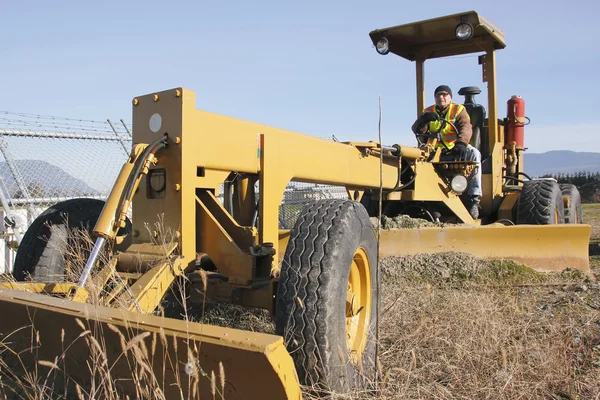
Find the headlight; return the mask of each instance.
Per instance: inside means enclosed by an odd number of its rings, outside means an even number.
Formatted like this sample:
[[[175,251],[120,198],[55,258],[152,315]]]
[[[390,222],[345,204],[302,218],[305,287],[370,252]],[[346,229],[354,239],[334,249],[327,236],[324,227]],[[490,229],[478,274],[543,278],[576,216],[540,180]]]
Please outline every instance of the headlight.
[[[456,38],[460,40],[469,40],[473,35],[473,27],[471,24],[467,23],[460,23],[456,28]]]
[[[468,183],[468,181],[466,177],[462,175],[457,175],[452,178],[450,186],[453,191],[458,193],[462,193],[466,190]]]
[[[389,53],[389,42],[387,38],[383,37],[379,39],[376,45],[376,49],[379,54],[384,55],[385,55]]]

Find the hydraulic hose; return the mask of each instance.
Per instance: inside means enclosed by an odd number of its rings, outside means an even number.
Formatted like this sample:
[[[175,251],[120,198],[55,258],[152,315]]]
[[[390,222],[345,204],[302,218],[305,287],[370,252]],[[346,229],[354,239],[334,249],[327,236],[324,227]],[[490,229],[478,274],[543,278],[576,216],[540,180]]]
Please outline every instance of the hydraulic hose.
[[[411,179],[407,182],[401,186],[396,186],[394,190],[392,191],[401,191],[405,189],[409,186],[415,181],[416,177],[416,172]]]
[[[525,181],[517,178],[516,177],[508,176],[503,176],[503,179],[515,181],[521,183],[525,183]]]
[[[136,159],[134,168],[128,178],[123,193],[120,197],[117,209],[118,216],[115,214],[115,222],[118,222],[126,201],[128,201],[135,187],[135,184],[143,168],[150,156],[155,154],[158,150],[167,146],[168,135],[166,134],[153,142],[145,148],[141,155]],[[106,238],[101,236],[97,238],[91,253],[82,272],[81,276],[77,284],[79,287],[83,287],[88,279],[92,269],[106,242]]]
[[[528,180],[532,180],[532,178],[527,174],[523,172],[518,172],[515,174],[520,175],[522,175],[528,179]]]
[[[166,132],[163,136],[156,140],[146,147],[142,154],[136,161],[136,165],[130,176],[126,185],[124,193],[121,197],[120,205],[123,206],[123,200],[130,197],[135,185],[135,181],[136,181],[149,155],[154,154],[159,150],[167,146],[168,135]]]
[[[414,182],[416,175],[416,173],[410,181],[400,187],[401,180],[401,176],[410,168],[410,165],[407,165],[403,168],[401,168],[401,147],[398,145],[394,145],[391,147],[387,147],[383,146],[384,150],[388,150],[392,152],[392,154],[398,156],[398,175],[396,183],[394,187],[390,191],[386,191],[386,193],[389,193],[397,191],[401,191]]]

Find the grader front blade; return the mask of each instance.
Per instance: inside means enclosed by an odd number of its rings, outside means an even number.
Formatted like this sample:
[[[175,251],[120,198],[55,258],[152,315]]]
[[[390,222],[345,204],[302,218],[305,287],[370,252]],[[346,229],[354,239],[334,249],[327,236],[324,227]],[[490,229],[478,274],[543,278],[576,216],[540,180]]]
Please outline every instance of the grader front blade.
[[[4,318],[0,328],[1,355],[3,380],[14,374],[23,378],[26,374],[50,382],[61,382],[60,388],[64,377],[76,384],[86,393],[111,384],[121,397],[138,398],[192,398],[258,399],[301,398],[298,380],[292,359],[286,350],[281,337],[166,318],[71,301],[49,296],[4,288],[0,288],[0,314]],[[5,365],[13,368],[8,372]]]
[[[591,231],[591,225],[527,225],[505,226],[500,223],[482,226],[471,226],[425,227],[417,229],[390,229],[381,231],[380,256],[408,256],[422,253],[465,252],[482,258],[515,260],[539,272],[559,271],[569,268],[579,269],[589,273],[589,242]]]

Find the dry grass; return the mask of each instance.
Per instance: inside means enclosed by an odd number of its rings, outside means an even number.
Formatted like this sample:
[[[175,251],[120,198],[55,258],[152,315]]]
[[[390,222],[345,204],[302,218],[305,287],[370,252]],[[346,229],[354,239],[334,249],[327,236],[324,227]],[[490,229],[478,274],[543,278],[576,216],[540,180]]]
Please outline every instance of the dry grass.
[[[583,204],[583,222],[592,226],[590,249],[590,255],[591,267],[596,276],[600,278],[600,204]]]
[[[488,262],[465,255],[449,253],[437,257],[463,261],[463,267],[458,269],[454,263],[421,258],[421,266],[414,259],[390,258],[383,260],[382,311],[380,325],[380,378],[370,391],[333,396],[337,399],[595,399],[600,398],[600,285],[577,271],[566,271],[562,274],[542,275],[514,263]],[[306,388],[306,398],[319,399],[310,392],[310,388]]]
[[[330,396],[341,399],[379,398],[384,399],[600,399],[600,284],[575,271],[567,271],[561,274],[542,275],[510,262],[487,262],[464,254],[450,253],[442,255],[407,258],[390,258],[383,260],[382,312],[380,326],[380,379],[367,391]],[[58,398],[120,398],[108,379],[98,379],[93,387],[77,387],[70,392],[64,390],[64,382],[56,378],[61,367],[61,356],[53,360],[41,360],[36,371],[16,376],[0,362],[0,396],[29,399]],[[188,307],[185,303],[176,308],[191,320],[261,332],[273,332],[273,325],[268,312],[221,304],[202,304],[201,309]],[[163,382],[157,382],[151,373],[149,359],[155,357],[155,347],[146,345],[140,336],[122,334],[120,352],[130,360],[133,381],[137,382],[131,395],[138,398],[161,398]],[[110,376],[102,351],[103,342],[90,335],[90,326],[83,325],[79,334],[90,350],[89,372],[96,377]],[[595,272],[600,272],[600,253],[594,253],[594,247],[600,243],[600,205],[584,205],[584,222],[592,224],[591,262]],[[217,399],[226,371],[215,371],[204,378],[213,380]],[[7,346],[0,346],[0,360],[6,360]],[[319,398],[308,388],[304,388],[305,398]],[[160,335],[151,339],[161,343]],[[195,363],[188,364],[181,362],[194,369]],[[184,290],[185,282],[176,291]]]
[[[376,398],[381,399],[600,399],[600,284],[577,271],[566,271],[560,274],[540,274],[511,262],[488,262],[463,254],[450,253],[441,255],[424,255],[409,258],[393,257],[382,260],[383,285],[382,290],[382,312],[380,324],[380,348],[381,378],[370,393],[358,392],[333,398],[344,399]],[[600,241],[600,204],[583,205],[584,222],[593,226],[590,249],[592,269],[597,276],[600,271],[600,252],[593,251]]]
[[[210,388],[212,399],[223,399],[225,391],[225,370],[220,362],[216,371],[203,371],[199,358],[201,343],[194,340],[183,340],[184,350],[178,348],[183,341],[166,335],[162,329],[157,333],[142,331],[127,323],[123,326],[97,323],[93,318],[78,318],[66,329],[62,329],[60,338],[49,345],[42,346],[49,338],[36,329],[32,319],[31,325],[23,327],[0,339],[0,398],[13,399],[142,399],[165,399],[174,396],[183,399],[199,399],[198,383],[203,380]],[[78,231],[75,235],[77,239],[69,242],[64,252],[66,274],[52,277],[57,281],[76,281],[80,275],[93,243],[87,232]],[[178,299],[183,318],[187,317],[187,297],[183,295],[186,285],[185,279],[180,279],[171,288]],[[89,302],[106,305],[102,300],[107,288],[96,287],[91,277],[85,285],[90,294]],[[110,306],[119,309],[126,309],[132,300],[114,301]],[[166,241],[175,237],[169,231],[159,235]],[[9,274],[0,278],[4,281],[15,281]],[[101,256],[103,262],[107,262],[108,248]],[[157,314],[164,313],[164,308],[158,307]],[[49,358],[45,356],[50,352],[54,355]],[[203,318],[200,313],[198,318],[201,322]]]
[[[393,257],[382,260],[383,285],[382,290],[382,318],[380,322],[380,379],[370,390],[331,396],[336,399],[380,398],[385,399],[600,399],[600,284],[578,271],[565,271],[559,274],[541,274],[511,262],[489,262],[464,254],[449,253],[441,255],[424,255],[409,258]],[[600,207],[584,205],[584,222],[593,224],[592,243],[600,240]],[[305,398],[318,399],[309,387],[304,387]],[[220,323],[235,327],[236,319],[221,318]],[[594,255],[591,259],[593,266],[596,259]]]
[[[583,223],[592,225],[592,240],[600,241],[600,202],[595,204],[582,204],[583,218]]]
[[[552,284],[563,281],[564,285],[554,286],[534,280],[532,286],[515,286],[512,278],[499,280],[493,284],[463,284],[459,281],[437,280],[415,284],[414,280],[401,278],[385,281],[383,289],[384,295],[380,337],[382,349],[381,360],[384,375],[379,398],[420,398],[443,399],[476,398],[510,399],[523,398],[594,398],[600,395],[600,291],[598,284],[568,277],[554,277]]]

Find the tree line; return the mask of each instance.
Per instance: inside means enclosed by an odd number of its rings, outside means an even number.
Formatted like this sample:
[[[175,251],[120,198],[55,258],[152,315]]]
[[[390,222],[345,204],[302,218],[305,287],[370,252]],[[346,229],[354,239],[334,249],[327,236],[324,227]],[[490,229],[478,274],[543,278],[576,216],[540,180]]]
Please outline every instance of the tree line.
[[[581,194],[582,202],[587,203],[600,203],[600,172],[578,171],[580,172],[549,174],[542,176],[542,178],[554,178],[560,183],[567,183],[575,185]]]

